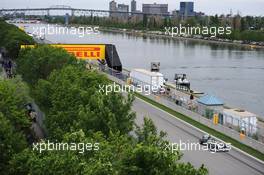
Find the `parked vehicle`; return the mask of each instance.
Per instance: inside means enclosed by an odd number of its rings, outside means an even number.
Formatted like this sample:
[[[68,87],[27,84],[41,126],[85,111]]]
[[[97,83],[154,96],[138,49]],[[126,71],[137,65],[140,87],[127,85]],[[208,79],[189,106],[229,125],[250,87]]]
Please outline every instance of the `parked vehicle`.
[[[130,77],[134,85],[143,85],[141,86],[147,85],[154,86],[159,89],[163,87],[164,85],[164,77],[162,73],[157,72],[153,72],[143,69],[133,69],[130,73]]]

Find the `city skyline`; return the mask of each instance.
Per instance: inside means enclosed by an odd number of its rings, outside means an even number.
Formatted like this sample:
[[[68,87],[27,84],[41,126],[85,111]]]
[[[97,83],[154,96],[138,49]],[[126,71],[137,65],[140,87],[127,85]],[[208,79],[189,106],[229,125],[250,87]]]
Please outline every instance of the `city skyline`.
[[[263,10],[264,2],[263,0],[226,0],[216,1],[212,2],[211,0],[190,0],[195,3],[194,7],[195,11],[199,12],[200,11],[204,12],[209,15],[219,14],[228,14],[231,9],[234,15],[239,11],[242,16],[250,15],[255,16],[264,16]],[[109,4],[110,0],[89,0],[89,2],[86,0],[80,0],[76,1],[70,0],[48,0],[44,1],[38,0],[27,0],[23,1],[17,0],[2,0],[0,8],[18,8],[41,7],[48,7],[52,5],[68,5],[75,8],[101,9],[108,9]],[[160,0],[137,0],[137,9],[142,10],[142,4],[144,3],[151,4],[155,2],[169,5],[169,12],[170,12],[176,9],[177,11],[180,7],[180,2],[185,0],[166,0],[168,1]],[[117,3],[131,5],[131,0],[115,0]]]

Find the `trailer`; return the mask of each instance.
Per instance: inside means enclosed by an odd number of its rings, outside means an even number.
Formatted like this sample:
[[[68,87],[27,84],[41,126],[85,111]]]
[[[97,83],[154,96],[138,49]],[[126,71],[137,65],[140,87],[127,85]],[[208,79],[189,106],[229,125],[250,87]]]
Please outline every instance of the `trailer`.
[[[160,89],[164,87],[164,77],[162,73],[157,72],[153,72],[143,69],[132,69],[130,73],[130,77],[133,84],[136,85],[145,86],[147,85],[151,87],[149,88],[155,88]]]

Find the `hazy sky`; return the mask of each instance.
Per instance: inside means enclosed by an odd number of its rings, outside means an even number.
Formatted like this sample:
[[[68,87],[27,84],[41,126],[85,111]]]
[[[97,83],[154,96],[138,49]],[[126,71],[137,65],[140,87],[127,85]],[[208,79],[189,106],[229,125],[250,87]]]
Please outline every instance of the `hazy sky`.
[[[142,3],[165,3],[169,4],[169,10],[171,11],[175,9],[179,9],[179,1],[191,1],[195,2],[195,11],[201,11],[207,14],[225,14],[229,13],[230,9],[232,9],[233,13],[237,13],[238,11],[243,15],[251,15],[264,16],[264,0],[137,0],[137,8],[141,10],[142,6]],[[0,8],[18,8],[41,7],[48,7],[52,5],[69,5],[74,8],[100,9],[109,9],[108,5],[110,0],[0,0]],[[130,0],[114,0],[118,3],[123,3],[130,4]]]

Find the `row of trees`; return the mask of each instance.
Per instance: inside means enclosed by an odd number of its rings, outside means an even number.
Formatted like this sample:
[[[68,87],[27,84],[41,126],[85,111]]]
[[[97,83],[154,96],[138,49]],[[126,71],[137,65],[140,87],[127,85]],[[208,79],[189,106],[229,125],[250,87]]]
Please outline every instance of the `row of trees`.
[[[44,45],[34,48],[29,48],[21,51],[17,59],[17,72],[22,75],[23,80],[29,85],[30,91],[20,79],[4,80],[0,82],[0,124],[1,148],[0,157],[4,159],[0,165],[0,174],[37,174],[91,174],[96,175],[111,174],[116,175],[135,174],[142,175],[146,174],[155,175],[173,175],[177,174],[186,175],[204,175],[208,173],[207,169],[202,166],[198,169],[194,168],[191,164],[180,162],[181,152],[172,152],[164,147],[169,143],[165,139],[166,134],[162,132],[158,132],[155,126],[151,120],[145,118],[143,127],[137,127],[134,120],[136,114],[130,110],[134,98],[132,93],[126,96],[114,92],[108,95],[99,92],[99,84],[110,84],[109,80],[104,76],[95,71],[85,69],[84,63],[80,61],[60,48],[54,48]],[[22,129],[29,126],[26,118],[23,104],[30,101],[28,93],[32,96],[46,116],[44,121],[48,136],[41,142],[70,143],[99,143],[99,151],[85,151],[82,155],[77,151],[63,150],[65,151],[45,151],[41,153],[32,149],[32,147],[26,145],[26,140]]]
[[[11,80],[6,80],[0,79],[0,174],[7,174],[10,167],[9,162],[15,154],[20,152],[27,148],[27,144],[25,135],[29,132],[30,122],[26,114],[26,110],[24,109],[24,105],[30,100],[28,88],[25,83],[24,83],[18,78]]]
[[[191,17],[184,20],[180,18],[164,18],[157,16],[149,16],[145,15],[143,16],[136,16],[130,17],[126,20],[112,17],[85,16],[76,16],[71,18],[70,22],[71,24],[94,25],[98,25],[103,27],[122,28],[132,29],[147,30],[157,30],[164,31],[164,27],[170,27],[179,26],[179,24],[190,26],[201,26],[224,27],[228,26],[232,27],[232,35],[223,35],[218,37],[234,40],[255,41],[264,41],[264,17],[253,17],[249,16],[243,17],[237,15],[233,17],[221,16],[216,15],[214,16]],[[51,23],[64,23],[64,17],[46,17],[46,20]]]
[[[21,152],[28,147],[27,139],[26,137],[30,132],[30,128],[31,124],[26,111],[25,106],[31,99],[29,93],[29,88],[26,83],[23,82],[21,78],[18,75],[15,79],[7,80],[3,79],[3,77],[0,77],[0,174],[9,174],[10,162],[14,155]],[[16,27],[5,22],[4,20],[0,19],[0,48],[4,48],[7,52],[5,57],[15,58],[18,56],[20,44],[29,44],[34,43],[34,40]],[[2,75],[2,71],[0,74]]]

